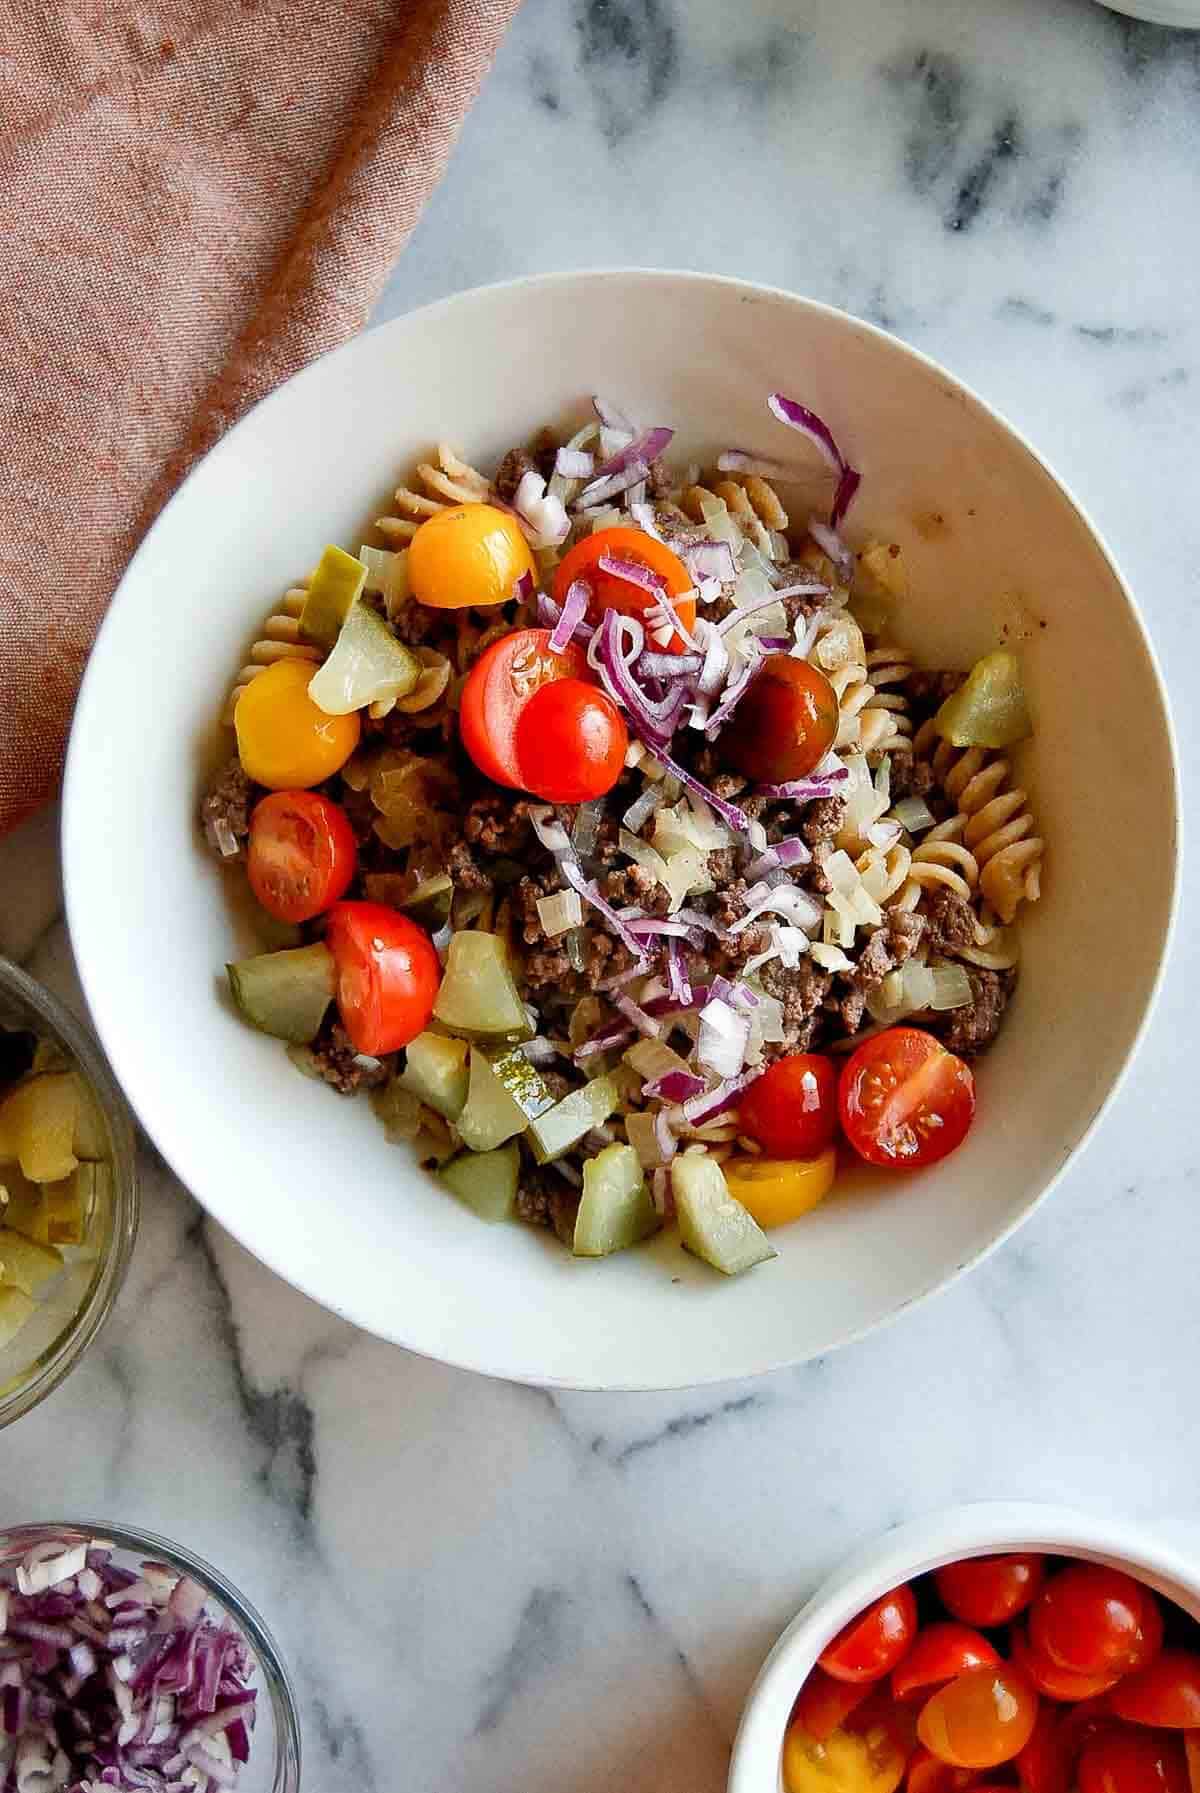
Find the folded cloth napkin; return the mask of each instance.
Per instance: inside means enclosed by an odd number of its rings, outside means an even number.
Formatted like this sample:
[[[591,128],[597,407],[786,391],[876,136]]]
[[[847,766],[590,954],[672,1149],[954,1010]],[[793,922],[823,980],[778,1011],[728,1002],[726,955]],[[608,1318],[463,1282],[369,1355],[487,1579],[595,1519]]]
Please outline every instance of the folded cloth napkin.
[[[0,832],[54,793],[78,682],[99,620],[134,546],[187,469],[251,403],[314,357],[357,331],[443,166],[517,0],[5,0],[0,0],[0,776]]]

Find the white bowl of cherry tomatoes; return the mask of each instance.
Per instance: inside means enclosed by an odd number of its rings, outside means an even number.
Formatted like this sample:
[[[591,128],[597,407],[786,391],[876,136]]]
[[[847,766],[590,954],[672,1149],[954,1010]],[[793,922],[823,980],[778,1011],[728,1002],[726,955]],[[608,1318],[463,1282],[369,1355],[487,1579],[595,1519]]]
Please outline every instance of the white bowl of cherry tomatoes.
[[[1019,1786],[1023,1793],[1200,1793],[1200,1572],[1131,1526],[1054,1507],[1005,1503],[969,1506],[904,1525],[855,1554],[818,1590],[777,1642],[752,1689],[734,1747],[728,1793],[996,1793]]]

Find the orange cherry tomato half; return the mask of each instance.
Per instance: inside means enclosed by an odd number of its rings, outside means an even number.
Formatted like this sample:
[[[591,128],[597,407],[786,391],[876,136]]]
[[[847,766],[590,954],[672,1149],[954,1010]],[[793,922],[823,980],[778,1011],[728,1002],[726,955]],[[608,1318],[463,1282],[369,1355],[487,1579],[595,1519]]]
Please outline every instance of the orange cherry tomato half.
[[[1003,1554],[967,1558],[944,1566],[935,1572],[935,1584],[942,1603],[951,1615],[967,1624],[979,1627],[992,1627],[1008,1622],[1032,1601],[1044,1579],[1044,1559],[1038,1555]]]
[[[518,715],[514,739],[516,756],[525,788],[548,801],[574,804],[597,798],[611,790],[622,773],[629,734],[617,706],[603,689],[578,679],[558,679],[537,690]]]
[[[1153,1595],[1130,1575],[1098,1564],[1076,1562],[1060,1570],[1047,1581],[1030,1610],[1029,1643],[1038,1655],[1073,1673],[1086,1676],[1115,1676],[1147,1663],[1161,1646],[1162,1616]]]
[[[855,1684],[835,1679],[817,1665],[807,1677],[794,1704],[792,1719],[801,1726],[806,1734],[818,1742],[823,1742],[842,1725],[847,1717],[870,1693],[870,1683]]]
[[[1189,1730],[1200,1728],[1200,1653],[1173,1648],[1163,1650],[1152,1662],[1121,1680],[1109,1696],[1110,1707],[1119,1717],[1147,1726]]]
[[[378,1057],[399,1050],[422,1031],[430,1019],[442,975],[437,955],[428,935],[410,919],[383,904],[370,902],[340,902],[331,909],[325,938],[334,958],[337,982],[336,998],[342,1023],[356,1051]]]
[[[1038,1695],[1022,1673],[1010,1664],[1001,1663],[968,1669],[930,1697],[917,1718],[920,1742],[942,1761],[957,1767],[991,1768],[1017,1757],[1031,1739],[1038,1712]]]
[[[258,902],[270,914],[287,923],[299,923],[316,917],[342,896],[354,875],[357,854],[354,835],[344,811],[324,796],[307,790],[273,792],[258,803],[251,815],[247,859],[248,881]]]
[[[801,1053],[778,1059],[753,1082],[742,1098],[738,1110],[740,1131],[756,1141],[770,1158],[808,1158],[817,1156],[832,1143],[837,1124],[837,1071],[832,1060],[817,1054]]]
[[[969,1668],[996,1663],[999,1659],[997,1651],[980,1632],[954,1621],[938,1621],[924,1627],[910,1650],[893,1672],[892,1689],[896,1700],[902,1700],[914,1693],[943,1684]]]
[[[906,1793],[963,1793],[977,1784],[980,1770],[954,1768],[936,1758],[919,1742],[910,1755],[906,1772]]]
[[[1087,1743],[1080,1757],[1078,1776],[1078,1793],[1189,1793],[1189,1778],[1182,1741],[1172,1734],[1121,1726],[1104,1732]]]
[[[813,770],[834,744],[839,722],[839,701],[828,679],[818,668],[782,652],[765,657],[760,671],[721,734],[721,753],[740,773],[757,782],[774,784],[802,778]]]
[[[1185,1755],[1189,1778],[1190,1793],[1200,1793],[1200,1730],[1188,1730],[1184,1735]]]
[[[1119,1675],[1083,1676],[1061,1668],[1032,1647],[1023,1628],[1014,1626],[1011,1636],[1011,1658],[1026,1674],[1040,1693],[1060,1702],[1071,1703],[1094,1698],[1108,1691],[1117,1681]]]
[[[850,1622],[839,1632],[819,1657],[820,1666],[835,1679],[855,1683],[869,1683],[879,1680],[893,1669],[909,1648],[916,1633],[917,1617],[915,1597],[910,1587],[904,1585],[885,1595]]]
[[[975,1110],[974,1078],[969,1066],[925,1032],[911,1027],[892,1027],[866,1041],[848,1059],[840,1076],[839,1103],[842,1127],[851,1145],[866,1162],[893,1169],[914,1169],[933,1164],[955,1150],[967,1135]]]
[[[1023,1793],[1070,1793],[1073,1778],[1071,1757],[1056,1710],[1050,1705],[1041,1703],[1031,1737],[1016,1758],[1016,1768]]]
[[[658,577],[668,598],[679,598],[693,590],[694,582],[682,561],[668,547],[640,529],[622,526],[599,530],[586,537],[569,550],[555,571],[553,594],[560,607],[573,581],[583,578],[592,589],[587,618],[596,625],[607,608],[642,619],[646,610],[661,600],[661,595],[598,567],[603,556],[636,563]],[[673,606],[685,630],[692,632],[697,615],[694,598]],[[678,633],[673,634],[670,643],[647,642],[652,649],[677,653],[689,651]]]
[[[550,630],[534,629],[515,630],[489,647],[471,669],[462,692],[459,720],[462,745],[485,776],[502,785],[520,789],[523,783],[515,745],[516,723],[525,705],[536,692],[556,679],[588,679],[585,650],[572,642],[561,655],[549,651]]]

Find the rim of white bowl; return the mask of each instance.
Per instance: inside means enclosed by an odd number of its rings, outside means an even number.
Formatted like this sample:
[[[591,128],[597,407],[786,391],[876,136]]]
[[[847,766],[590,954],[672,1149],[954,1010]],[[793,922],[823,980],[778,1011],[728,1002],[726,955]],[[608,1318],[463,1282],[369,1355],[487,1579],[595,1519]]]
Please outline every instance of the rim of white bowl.
[[[1200,1620],[1200,1567],[1172,1548],[1162,1546],[1138,1524],[1046,1503],[997,1501],[963,1504],[911,1520],[859,1547],[840,1563],[808,1599],[771,1649],[751,1688],[734,1741],[727,1793],[778,1793],[782,1786],[781,1755],[784,1733],[799,1686],[829,1639],[850,1619],[891,1588],[954,1560],[996,1552],[1029,1551],[1075,1556],[1124,1569]]]
[[[645,267],[597,267],[524,276],[469,288],[417,308],[363,332],[317,359],[257,401],[189,472],[147,532],[116,589],[90,655],[77,700],[64,771],[61,836],[65,907],[72,941],[85,910],[89,860],[84,841],[87,829],[76,826],[75,764],[86,756],[87,724],[98,649],[116,609],[124,601],[131,574],[204,462],[236,452],[237,439],[261,410],[283,403],[294,387],[318,378],[331,362],[352,360],[367,339],[485,301],[492,295],[558,286],[567,289],[583,281],[646,282],[668,280],[687,285],[718,287],[795,306],[798,310],[828,317],[920,364],[1010,436],[1073,508],[1107,564],[1127,604],[1157,691],[1170,751],[1172,820],[1170,901],[1160,957],[1143,1013],[1119,1072],[1092,1111],[1074,1147],[1032,1201],[991,1240],[887,1314],[840,1332],[823,1349],[833,1351],[878,1331],[950,1287],[986,1260],[1043,1204],[1086,1147],[1122,1087],[1142,1045],[1161,994],[1179,915],[1182,825],[1178,740],[1161,666],[1140,609],[1108,543],[1075,493],[1007,417],[933,358],[889,332],[839,308],[774,285],[694,270]],[[436,1355],[402,1333],[377,1334],[343,1304],[336,1312],[387,1341],[453,1367],[534,1386],[616,1393],[713,1386],[740,1379],[748,1372],[719,1373],[681,1382],[574,1383],[570,1378],[549,1376],[535,1364],[498,1368],[469,1357]],[[96,1030],[130,1104],[171,1170],[205,1208],[202,1168],[192,1180],[184,1151],[177,1153],[155,1119],[152,1123],[139,1104],[136,1067],[106,1031],[105,1020],[94,1005],[92,972],[84,953],[77,956],[79,978]],[[221,1223],[249,1252],[290,1285],[329,1310],[329,1299],[307,1280],[296,1279],[278,1260],[278,1254],[249,1241],[231,1218],[221,1217]],[[781,1356],[751,1372],[760,1376],[794,1366],[795,1356]]]

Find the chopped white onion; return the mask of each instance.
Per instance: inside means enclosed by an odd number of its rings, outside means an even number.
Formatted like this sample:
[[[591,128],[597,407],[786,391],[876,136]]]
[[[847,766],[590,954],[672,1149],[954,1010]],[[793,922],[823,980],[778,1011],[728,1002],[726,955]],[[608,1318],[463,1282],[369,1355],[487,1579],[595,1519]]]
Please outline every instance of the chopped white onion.
[[[536,907],[540,923],[547,937],[553,939],[582,923],[583,914],[582,903],[578,892],[572,888],[537,899]]]

